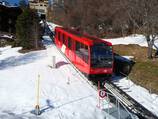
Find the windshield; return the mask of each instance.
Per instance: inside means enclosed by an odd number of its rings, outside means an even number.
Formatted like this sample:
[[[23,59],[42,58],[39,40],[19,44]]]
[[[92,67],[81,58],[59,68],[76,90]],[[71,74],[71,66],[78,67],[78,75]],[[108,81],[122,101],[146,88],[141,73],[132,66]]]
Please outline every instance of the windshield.
[[[112,62],[113,58],[112,54],[113,56],[112,50],[112,46],[109,46],[104,43],[98,43],[100,44],[96,44],[91,47],[91,66],[94,68],[103,68],[108,67],[108,68],[112,67]]]

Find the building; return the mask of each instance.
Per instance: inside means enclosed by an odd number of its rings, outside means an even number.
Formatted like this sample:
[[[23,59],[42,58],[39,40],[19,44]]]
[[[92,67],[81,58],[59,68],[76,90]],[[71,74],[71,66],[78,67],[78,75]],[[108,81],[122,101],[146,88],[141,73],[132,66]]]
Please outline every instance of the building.
[[[44,16],[44,19],[47,14],[48,0],[29,0],[29,6],[32,10],[33,9],[37,10],[37,12],[42,19]]]

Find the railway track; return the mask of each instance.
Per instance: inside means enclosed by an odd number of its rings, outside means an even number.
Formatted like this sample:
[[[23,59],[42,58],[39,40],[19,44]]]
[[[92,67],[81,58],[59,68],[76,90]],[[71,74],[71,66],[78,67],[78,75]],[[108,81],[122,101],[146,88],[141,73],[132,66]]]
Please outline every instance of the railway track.
[[[105,81],[104,84],[103,84],[106,89],[116,97],[120,100],[119,101],[123,103],[127,108],[141,119],[158,119],[158,117],[148,110],[142,105],[135,100],[131,97],[128,95],[113,83],[110,81]]]
[[[107,91],[115,96],[122,104],[128,108],[128,110],[136,115],[141,119],[158,119],[158,117],[148,110],[142,105],[138,103],[138,102],[128,95],[113,83],[110,81],[109,80],[105,80],[101,85],[102,88],[106,88]],[[62,55],[70,64],[79,74],[90,86],[96,90],[97,90],[97,87],[93,85],[93,83],[88,80],[85,76],[85,75],[82,74],[71,62],[64,54],[61,50],[56,47],[58,50],[61,55],[62,53]]]

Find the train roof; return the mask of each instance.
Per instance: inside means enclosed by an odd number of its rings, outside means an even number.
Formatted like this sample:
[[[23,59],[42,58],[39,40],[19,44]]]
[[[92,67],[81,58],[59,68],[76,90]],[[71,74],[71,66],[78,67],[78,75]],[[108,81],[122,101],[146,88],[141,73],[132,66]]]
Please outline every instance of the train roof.
[[[108,44],[109,46],[113,46],[111,45],[113,44],[107,41],[105,41],[101,39],[94,36],[93,36],[86,34],[82,34],[82,33],[77,31],[73,29],[66,28],[62,27],[56,27],[56,29],[59,29],[71,34],[74,36],[76,36],[83,39],[85,41],[86,41],[91,44],[91,45],[96,43],[101,42]]]

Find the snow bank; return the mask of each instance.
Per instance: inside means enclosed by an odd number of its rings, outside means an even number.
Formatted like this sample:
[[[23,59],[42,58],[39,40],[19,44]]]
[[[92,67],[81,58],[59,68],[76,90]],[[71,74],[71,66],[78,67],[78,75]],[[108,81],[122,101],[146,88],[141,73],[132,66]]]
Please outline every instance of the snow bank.
[[[145,36],[136,34],[135,34],[125,37],[110,39],[102,39],[108,41],[112,43],[114,45],[125,44],[123,45],[135,44],[145,47],[149,46],[147,44],[147,40],[146,42]],[[155,42],[155,46],[156,44],[158,47],[158,40],[156,40]]]

